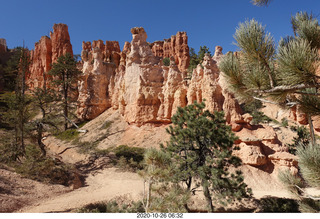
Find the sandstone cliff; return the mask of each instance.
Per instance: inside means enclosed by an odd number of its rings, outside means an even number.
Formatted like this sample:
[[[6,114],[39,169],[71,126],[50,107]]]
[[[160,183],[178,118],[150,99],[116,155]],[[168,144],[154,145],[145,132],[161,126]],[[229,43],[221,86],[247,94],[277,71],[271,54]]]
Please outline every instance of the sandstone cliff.
[[[55,24],[53,27],[53,32],[50,32],[50,37],[46,36],[41,37],[41,39],[35,44],[35,48],[30,52],[31,63],[29,69],[30,74],[26,78],[26,83],[30,89],[38,87],[43,87],[44,83],[49,87],[49,81],[47,73],[51,68],[51,64],[57,61],[58,57],[67,53],[73,54],[72,46],[70,41],[70,37],[68,31],[68,26],[64,24]]]
[[[82,74],[79,79],[78,84],[78,89],[79,93],[78,100],[78,111],[77,109],[78,116],[82,119],[89,120],[96,117],[107,109],[111,107],[111,96],[109,92],[109,87],[112,84],[111,77],[114,81],[115,71],[120,64],[120,50],[119,43],[115,41],[106,41],[105,45],[101,39],[97,41],[93,41],[92,46],[90,42],[83,42],[82,46],[83,50],[81,55],[83,63],[82,70]]]
[[[188,38],[186,32],[179,32],[175,35],[171,36],[172,37],[163,41],[157,41],[151,44],[153,54],[156,56],[165,58],[165,57],[169,58],[174,56],[174,60],[180,71],[183,72],[187,71],[189,64],[190,58],[189,53]]]
[[[184,85],[183,76],[176,65],[174,60],[169,67],[163,66],[160,58],[154,55],[147,40],[147,35],[143,28],[132,28],[131,31],[133,39],[131,43],[126,42],[121,53],[118,44],[115,46],[110,46],[107,50],[102,41],[94,41],[94,43],[84,43],[82,55],[83,59],[83,74],[79,83],[79,99],[78,116],[84,119],[90,119],[94,118],[108,108],[112,107],[118,109],[128,123],[133,123],[139,125],[147,123],[168,123],[177,106],[186,106],[186,88]],[[107,41],[105,45],[116,45]],[[92,58],[95,53],[97,58]]]

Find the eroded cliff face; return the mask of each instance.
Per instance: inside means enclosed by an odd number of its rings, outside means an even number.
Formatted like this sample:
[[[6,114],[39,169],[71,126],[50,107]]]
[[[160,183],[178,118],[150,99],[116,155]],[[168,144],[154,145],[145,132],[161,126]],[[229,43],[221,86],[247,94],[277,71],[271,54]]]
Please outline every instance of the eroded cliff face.
[[[82,74],[79,79],[78,84],[78,89],[79,93],[77,114],[81,119],[88,120],[93,119],[112,106],[112,94],[109,90],[113,91],[112,87],[116,71],[120,64],[120,50],[119,43],[115,41],[108,41],[104,44],[102,40],[97,41],[89,42],[83,42],[82,46],[83,50],[81,55],[83,63],[82,68]]]
[[[171,36],[172,37],[163,41],[157,41],[151,44],[153,54],[158,57],[167,58],[173,57],[176,64],[178,68],[181,72],[186,72],[188,68],[190,59],[189,53],[188,38],[186,32],[179,32],[175,35]]]
[[[26,84],[31,90],[37,87],[43,88],[44,82],[48,86],[50,86],[49,79],[47,72],[50,71],[52,63],[56,62],[59,56],[64,55],[67,53],[73,54],[72,46],[70,41],[70,37],[68,31],[68,26],[64,24],[55,24],[53,27],[53,32],[50,32],[50,37],[46,36],[41,37],[41,39],[35,44],[35,48],[30,52],[31,63],[29,69],[30,74],[26,75]]]
[[[246,124],[242,115],[243,114],[239,105],[233,95],[226,90],[226,83],[219,70],[217,66],[217,63],[222,53],[217,56],[211,57],[207,54],[205,56],[202,65],[198,65],[196,69],[194,69],[190,83],[188,87],[187,97],[189,105],[195,101],[201,102],[205,99],[207,109],[212,112],[217,111],[224,111],[226,119],[228,124],[232,125],[234,131],[241,130],[242,124]],[[221,48],[222,47],[217,47],[216,50]]]
[[[84,119],[93,119],[108,108],[111,107],[118,110],[128,123],[140,126],[146,123],[166,123],[170,122],[171,117],[178,106],[184,106],[187,104],[186,97],[186,89],[182,74],[173,60],[170,67],[163,66],[160,57],[155,56],[152,52],[150,45],[147,41],[147,34],[143,28],[131,28],[132,38],[131,43],[126,42],[123,51],[120,52],[119,46],[114,46],[107,50],[101,41],[95,41],[92,44],[88,43],[83,43],[83,50],[82,54],[83,64],[83,74],[79,83],[79,99],[78,116]],[[95,53],[100,54],[101,58],[92,58]],[[109,51],[109,53],[102,52]]]

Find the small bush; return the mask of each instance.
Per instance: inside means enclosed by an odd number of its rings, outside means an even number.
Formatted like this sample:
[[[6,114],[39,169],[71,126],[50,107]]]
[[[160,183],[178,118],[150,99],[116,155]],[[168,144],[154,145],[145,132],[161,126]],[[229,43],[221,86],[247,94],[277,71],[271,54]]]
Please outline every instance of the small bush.
[[[262,102],[258,100],[254,100],[254,101],[247,103],[241,104],[241,106],[242,110],[246,113],[251,113],[258,110],[262,108],[263,106]]]
[[[253,117],[252,122],[252,124],[256,125],[262,123],[267,123],[273,121],[272,119],[267,116],[262,112],[258,111],[255,111],[251,113],[252,117]]]
[[[89,204],[77,210],[77,213],[141,213],[145,212],[142,202],[132,202],[128,204],[123,204],[121,207],[116,201],[113,201],[109,202],[105,202],[107,203],[101,202]]]
[[[260,211],[258,212],[272,213],[270,212],[277,213],[295,213],[300,212],[299,210],[299,206],[296,200],[283,198],[271,197],[267,197],[265,198],[261,198],[259,201],[259,207]]]
[[[281,121],[281,125],[284,127],[288,127],[288,120],[285,118],[284,117]]]
[[[163,59],[163,65],[166,66],[170,66],[170,58],[166,57]]]
[[[63,185],[68,186],[69,181],[71,178],[71,168],[64,164],[60,162],[55,161],[54,159],[41,156],[41,153],[37,146],[31,145],[26,146],[26,155],[24,160],[20,163],[16,163],[14,166],[17,172],[31,179],[43,182],[54,184],[59,184]]]
[[[118,158],[123,157],[128,161],[131,159],[136,162],[142,162],[144,158],[144,154],[145,150],[144,148],[133,147],[129,147],[126,145],[121,145],[113,149],[113,151]]]
[[[263,103],[262,105],[261,101],[255,100],[249,103],[247,103],[241,104],[241,107],[244,112],[247,113],[251,114],[253,118],[252,123],[252,124],[256,125],[262,123],[267,123],[273,121],[272,119],[267,116],[263,113],[264,112],[257,111],[263,107]]]
[[[57,138],[64,141],[68,141],[75,140],[79,135],[79,131],[78,133],[77,129],[69,129],[56,135]]]
[[[111,126],[113,122],[111,121],[106,121],[101,127],[100,129],[107,129]]]
[[[77,151],[82,154],[89,154],[94,152],[98,149],[97,148],[99,142],[86,142],[88,141],[82,142],[76,140],[72,142],[72,144],[77,145],[78,149]]]
[[[117,147],[112,150],[119,159],[117,163],[119,167],[124,168],[128,168],[128,167],[134,170],[141,169],[143,168],[143,163],[145,148],[129,147],[126,145],[121,145]]]
[[[7,163],[7,164],[13,162],[17,161],[23,154],[23,153],[20,147],[16,144],[15,144],[13,139],[4,137],[6,138],[0,138],[0,162]]]

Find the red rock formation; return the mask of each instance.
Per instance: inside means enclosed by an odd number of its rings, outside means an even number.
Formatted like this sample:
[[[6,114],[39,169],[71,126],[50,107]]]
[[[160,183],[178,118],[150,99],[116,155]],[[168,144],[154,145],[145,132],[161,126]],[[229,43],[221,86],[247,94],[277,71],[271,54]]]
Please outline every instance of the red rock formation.
[[[52,42],[50,38],[45,36],[41,37],[40,41],[35,44],[35,49],[30,51],[31,64],[29,69],[30,75],[28,75],[26,79],[26,83],[30,89],[32,89],[38,87],[42,88],[44,84],[44,81],[47,81],[48,76],[46,73],[51,70],[52,58]]]
[[[72,44],[71,46],[70,38],[68,30],[68,26],[65,24],[60,24],[62,23],[58,24],[54,24],[53,28],[53,32],[50,32],[50,36],[52,44],[52,63],[56,62],[58,58],[59,57],[66,54],[67,53],[71,53],[69,54],[73,55]]]
[[[105,66],[99,70],[94,66],[95,60],[91,51],[91,43],[83,43],[83,48],[82,57],[84,62],[83,67],[83,75],[79,85],[79,102],[78,113],[79,117],[87,119],[92,119],[107,108],[112,107],[119,110],[127,122],[139,125],[147,123],[168,123],[178,106],[186,106],[186,89],[183,79],[183,75],[175,64],[175,60],[171,63],[170,67],[163,66],[159,58],[152,53],[150,46],[146,41],[147,35],[143,28],[132,28],[131,31],[133,39],[131,43],[126,42],[122,53],[117,43],[107,43],[104,45],[102,41],[93,41],[92,47],[96,46],[100,51]],[[115,68],[107,67],[107,63],[114,64]],[[89,79],[96,82],[89,84]],[[107,80],[102,78],[107,76]]]
[[[206,102],[206,108],[211,112],[224,110],[227,123],[232,126],[233,131],[238,131],[245,125],[247,125],[247,123],[242,115],[243,114],[239,104],[231,93],[227,91],[226,83],[224,79],[221,75],[219,70],[217,66],[217,61],[212,58],[206,53],[202,64],[203,68],[199,65],[194,69],[191,80],[189,84],[187,96],[189,105],[195,101],[202,102],[205,98]],[[218,55],[216,59],[223,54]]]
[[[285,169],[289,170],[295,174],[298,172],[298,165],[297,158],[293,155],[288,152],[288,148],[282,145],[278,139],[276,133],[272,127],[265,125],[254,125],[249,128],[244,128],[240,131],[235,133],[239,139],[235,142],[239,145],[240,149],[239,151],[235,151],[235,155],[236,155],[242,159],[243,164],[247,164],[253,166],[258,167],[268,172],[278,171]]]
[[[82,54],[83,67],[82,71],[83,73],[80,77],[78,84],[79,95],[78,98],[78,105],[77,114],[82,119],[89,120],[95,118],[111,106],[111,100],[112,96],[110,94],[115,90],[108,87],[114,85],[114,76],[116,72],[116,68],[120,65],[120,49],[118,41],[106,41],[105,45],[101,39],[93,42],[83,42],[82,47],[83,49]]]
[[[174,57],[175,61],[176,64],[181,72],[185,72],[188,68],[190,59],[189,53],[188,38],[186,32],[178,32],[174,37],[173,35],[170,39],[166,39],[163,41],[157,41],[151,44],[153,54],[156,56],[161,57]]]
[[[31,63],[29,69],[30,74],[26,78],[26,83],[30,89],[38,87],[43,87],[45,80],[47,86],[49,86],[49,82],[47,73],[51,68],[52,63],[56,62],[59,56],[69,53],[73,56],[72,46],[70,41],[70,37],[68,31],[68,26],[64,24],[55,24],[53,27],[53,32],[50,33],[50,38],[46,36],[41,37],[41,38],[35,45],[35,49],[30,51]]]

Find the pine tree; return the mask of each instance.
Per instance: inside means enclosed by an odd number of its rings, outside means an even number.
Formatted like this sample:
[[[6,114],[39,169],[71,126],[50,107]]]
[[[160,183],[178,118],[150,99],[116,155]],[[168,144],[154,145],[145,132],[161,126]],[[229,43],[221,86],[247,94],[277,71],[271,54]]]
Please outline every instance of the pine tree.
[[[14,129],[14,144],[16,148],[20,151],[18,152],[19,156],[25,154],[25,141],[26,125],[30,118],[30,112],[29,112],[31,100],[25,93],[27,89],[25,82],[25,78],[28,71],[30,62],[29,51],[23,47],[17,47],[15,53],[8,62],[5,70],[6,72],[6,76],[12,80],[10,84],[9,90],[13,89],[12,85],[14,85],[14,92],[9,92],[2,94],[1,98],[5,105],[6,110],[2,113],[5,121],[8,125]]]
[[[208,211],[213,212],[214,208],[212,202],[214,201],[219,204],[224,205],[231,203],[235,200],[240,200],[243,198],[250,197],[251,191],[243,181],[242,173],[239,170],[234,173],[229,172],[229,166],[238,167],[241,163],[240,159],[232,155],[234,139],[236,139],[229,126],[226,125],[223,112],[216,112],[212,115],[208,110],[204,110],[206,104],[200,103],[195,103],[184,108],[178,108],[177,112],[172,118],[173,127],[171,125],[167,131],[171,136],[166,148],[162,145],[163,150],[170,154],[175,166],[175,174],[172,179],[177,182],[184,182],[189,191],[193,192],[201,186],[208,206]]]
[[[57,97],[54,90],[46,88],[46,84],[44,82],[44,87],[42,88],[36,88],[31,92],[33,97],[32,100],[35,111],[39,111],[40,109],[41,115],[39,118],[33,120],[32,122],[32,126],[30,129],[30,133],[35,130],[35,135],[32,136],[35,140],[38,145],[40,150],[41,150],[42,156],[46,156],[46,151],[45,146],[42,141],[43,136],[43,132],[47,129],[48,130],[47,126],[48,127],[52,127],[58,130],[57,126],[58,122],[56,118],[57,118],[58,112],[57,114],[56,109],[54,106],[55,101],[57,101]]]
[[[195,69],[199,63],[200,65],[205,55],[205,54],[209,53],[207,54],[211,55],[211,53],[208,47],[206,46],[200,46],[200,48],[198,52],[198,54],[196,54],[194,48],[191,48],[189,52],[190,60],[190,61],[188,69],[189,74],[192,74],[193,69]]]
[[[316,72],[319,66],[319,56],[317,51],[320,47],[320,27],[318,21],[312,16],[304,12],[300,12],[291,18],[295,36],[288,36],[280,40],[278,49],[276,49],[274,40],[270,34],[265,31],[265,27],[253,19],[240,24],[234,36],[241,51],[236,54],[230,53],[225,56],[220,63],[219,67],[230,83],[229,87],[237,96],[241,101],[251,102],[254,99],[291,107],[300,105],[303,112],[307,114],[309,122],[311,135],[313,144],[315,143],[314,133],[311,118],[312,115],[319,115],[320,111],[316,111],[319,105],[317,90],[320,86],[319,76],[317,76]]]
[[[68,53],[64,55],[59,57],[56,63],[53,63],[52,68],[49,72],[49,76],[50,74],[53,78],[53,81],[54,85],[58,86],[61,90],[62,98],[61,96],[62,104],[62,108],[64,120],[64,129],[67,130],[68,126],[68,118],[70,107],[71,98],[70,97],[70,93],[73,85],[81,72],[77,67],[76,65],[76,61],[72,55]]]
[[[297,155],[299,158],[299,167],[302,173],[303,179],[288,172],[279,174],[280,178],[288,188],[299,200],[300,210],[304,212],[318,212],[320,209],[320,198],[309,195],[305,190],[306,182],[314,186],[319,186],[319,145],[315,145],[315,139],[311,116],[320,115],[320,105],[318,89],[320,86],[320,79],[316,72],[319,66],[319,58],[318,51],[320,47],[320,27],[317,19],[311,14],[304,12],[300,12],[290,18],[294,35],[285,37],[280,40],[277,50],[274,41],[270,34],[266,32],[264,27],[255,20],[247,21],[239,25],[234,36],[240,49],[236,54],[230,53],[223,58],[219,65],[220,70],[223,71],[230,84],[229,89],[233,91],[240,100],[248,102],[254,99],[289,107],[300,105],[300,109],[307,114],[312,143],[311,145],[300,145],[297,149]],[[254,1],[261,5],[266,5],[271,1]]]

